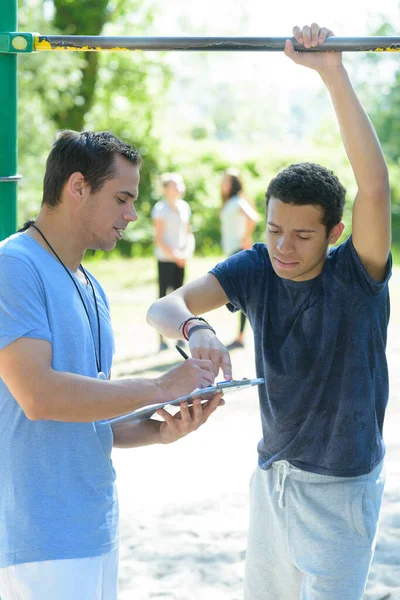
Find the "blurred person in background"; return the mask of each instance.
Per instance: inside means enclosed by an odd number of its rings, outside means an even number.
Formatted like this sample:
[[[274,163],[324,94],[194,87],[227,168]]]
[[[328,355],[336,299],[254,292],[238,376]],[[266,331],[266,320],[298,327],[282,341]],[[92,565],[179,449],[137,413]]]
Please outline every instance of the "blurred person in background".
[[[195,242],[190,223],[191,213],[190,205],[183,199],[186,189],[183,177],[178,173],[164,173],[161,177],[163,192],[163,199],[156,203],[152,210],[152,216],[154,227],[155,255],[157,259],[158,269],[159,297],[165,297],[169,289],[173,291],[182,286],[184,280],[186,261],[194,254]],[[168,347],[163,337],[160,336],[160,351],[166,350]],[[178,345],[184,345],[181,339]]]
[[[243,194],[243,185],[241,179],[239,170],[235,168],[229,168],[225,170],[221,183],[221,190],[222,208],[220,213],[221,229],[221,241],[222,249],[225,255],[230,256],[242,250],[252,249],[252,234],[259,217],[257,213],[248,200],[246,200]],[[240,311],[239,331],[235,340],[227,346],[228,350],[244,347],[244,332],[246,320],[246,315]]]

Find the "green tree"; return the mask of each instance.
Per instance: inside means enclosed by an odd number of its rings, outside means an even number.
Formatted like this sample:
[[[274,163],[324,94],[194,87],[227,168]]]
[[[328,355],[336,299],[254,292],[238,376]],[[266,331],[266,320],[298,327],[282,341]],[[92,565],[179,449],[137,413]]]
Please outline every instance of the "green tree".
[[[397,53],[392,57],[388,54],[371,53],[366,56],[366,63],[370,68],[370,77],[366,76],[361,86],[365,100],[388,159],[400,164],[400,147],[399,143],[400,125],[398,117],[400,106],[400,69],[398,65]],[[384,22],[374,33],[374,35],[388,36],[396,35],[394,28],[389,22]],[[381,81],[379,73],[385,74],[385,78]]]
[[[54,0],[55,12],[53,22],[54,26],[61,34],[72,35],[100,35],[107,21],[111,18],[112,14],[108,9],[109,0],[87,0],[83,3],[69,0]],[[54,105],[52,117],[60,129],[68,127],[78,131],[82,129],[86,113],[93,105],[99,60],[99,54],[95,52],[85,52],[84,57],[84,63],[81,68],[78,93],[75,97],[75,103],[66,111],[58,111]]]
[[[392,197],[392,249],[395,259],[399,260],[400,254],[400,146],[399,142],[400,136],[400,124],[398,116],[400,112],[400,70],[397,53],[381,55],[375,53],[367,56],[367,60],[374,75],[363,85],[363,94],[379,138],[389,165]],[[375,35],[396,36],[396,27],[386,19],[374,33]],[[385,79],[380,83],[378,74],[385,74]]]
[[[134,235],[148,247],[151,242],[150,214],[152,201],[152,179],[157,171],[160,158],[159,143],[152,133],[154,115],[169,81],[169,72],[164,65],[162,57],[151,58],[145,53],[120,53],[42,52],[36,54],[21,56],[19,74],[19,148],[20,170],[24,177],[19,191],[19,221],[23,222],[38,211],[45,158],[57,132],[61,129],[76,129],[109,130],[137,147],[144,158],[140,187],[143,218],[135,228]],[[20,1],[19,25],[21,30],[43,33],[126,35],[134,28],[136,36],[145,34],[152,21],[152,13],[146,4],[137,0],[93,0],[83,3],[79,0],[56,0],[44,3],[40,0]],[[131,238],[119,247],[130,253]]]

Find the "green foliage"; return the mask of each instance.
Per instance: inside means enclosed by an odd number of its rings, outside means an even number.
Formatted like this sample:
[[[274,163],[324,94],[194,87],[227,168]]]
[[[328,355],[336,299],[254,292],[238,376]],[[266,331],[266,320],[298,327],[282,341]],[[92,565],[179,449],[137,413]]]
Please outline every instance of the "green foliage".
[[[68,35],[99,35],[103,29],[104,25],[109,19],[111,15],[108,9],[109,0],[85,0],[85,2],[77,2],[74,0],[53,0],[54,3],[55,13],[53,22],[55,27],[62,33]]]
[[[391,86],[384,93],[379,95],[373,113],[373,119],[386,154],[389,159],[396,163],[400,164],[400,147],[399,143],[400,135],[400,122],[398,116],[400,108],[400,71],[398,71]]]
[[[19,185],[18,202],[18,220],[20,224],[37,213],[40,204],[45,161],[51,144],[55,135],[55,125],[48,117],[42,97],[37,88],[38,81],[52,81],[54,86],[55,102],[61,102],[63,85],[68,86],[69,74],[65,68],[65,62],[62,55],[57,56],[58,63],[54,60],[51,69],[46,57],[50,56],[55,59],[54,55],[49,54],[45,56],[37,54],[19,56],[18,90],[18,130],[19,172],[24,176]],[[49,23],[44,14],[41,0],[32,0],[23,3],[19,1],[19,30],[24,31],[46,31]]]
[[[389,164],[389,169],[392,197],[392,238],[393,242],[392,249],[394,258],[398,260],[400,256],[400,125],[398,116],[400,112],[400,70],[397,53],[382,56],[379,52],[366,55],[366,64],[371,66],[371,77],[366,78],[366,82],[362,86],[362,96],[375,127],[383,148],[384,153]],[[382,18],[382,24],[374,31],[374,35],[391,36],[396,35],[396,27],[386,19]],[[380,73],[385,76],[384,80],[380,83],[379,78]]]
[[[96,253],[96,256],[113,259],[116,254],[139,257],[151,254],[153,250],[151,208],[160,197],[159,176],[163,171],[175,170],[182,173],[187,187],[186,197],[192,208],[197,253],[201,255],[220,254],[220,183],[222,171],[229,166],[236,166],[242,171],[246,196],[253,202],[262,218],[256,228],[254,239],[263,242],[265,235],[265,191],[271,178],[291,162],[308,161],[319,162],[336,173],[348,190],[348,200],[345,214],[346,232],[350,232],[352,200],[356,189],[351,169],[343,149],[337,126],[332,116],[321,122],[321,98],[308,99],[308,90],[299,90],[288,109],[276,102],[271,84],[267,96],[260,102],[260,81],[247,80],[245,88],[252,100],[234,78],[209,76],[216,61],[226,60],[226,55],[216,55],[189,53],[183,71],[177,70],[173,77],[181,82],[174,95],[165,95],[173,78],[163,55],[143,53],[119,53],[42,52],[19,57],[19,170],[24,176],[19,189],[19,223],[32,216],[39,210],[45,160],[52,142],[60,128],[108,130],[136,146],[144,158],[138,206],[139,220],[128,231],[114,253]],[[146,0],[19,0],[19,30],[69,34],[146,35],[153,20],[153,11]],[[393,241],[400,249],[400,122],[397,117],[400,111],[400,70],[393,60],[393,79],[377,88],[382,58],[375,54],[365,56],[366,69],[370,64],[371,78],[359,69],[365,83],[361,92],[390,162],[394,206],[393,223]],[[390,35],[394,29],[385,22],[379,34]],[[313,121],[317,126],[312,140],[309,135]],[[384,56],[385,64],[390,64],[391,57]],[[157,118],[163,125],[157,129]],[[162,135],[169,128],[170,136]],[[309,113],[317,116],[310,120]]]
[[[145,214],[150,215],[152,196],[152,181],[159,159],[158,141],[153,134],[153,117],[169,79],[169,72],[160,57],[152,58],[143,53],[116,53],[43,52],[19,57],[19,153],[20,171],[24,175],[19,192],[19,224],[38,212],[40,203],[45,161],[51,145],[58,131],[63,128],[74,129],[109,130],[137,147],[144,158],[140,187],[141,201]],[[153,18],[151,10],[135,0],[99,1],[81,2],[77,0],[55,0],[53,12],[48,1],[44,7],[42,0],[30,0],[20,4],[19,22],[21,30],[36,31],[45,34],[61,32],[68,34],[94,34],[103,32],[108,35],[128,35],[133,25],[137,35],[145,33]],[[131,253],[131,236],[143,242],[143,251],[148,251],[152,243],[151,223],[148,219],[139,224],[119,247],[123,253]],[[136,253],[142,244],[134,244]]]

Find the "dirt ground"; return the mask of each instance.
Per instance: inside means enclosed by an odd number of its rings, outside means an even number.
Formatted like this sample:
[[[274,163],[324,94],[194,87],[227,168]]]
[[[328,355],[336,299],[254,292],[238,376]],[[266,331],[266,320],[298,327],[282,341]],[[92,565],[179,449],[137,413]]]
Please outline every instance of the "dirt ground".
[[[256,445],[261,435],[261,430],[256,391],[252,390],[231,395],[206,426],[190,436],[170,446],[155,446],[132,450],[114,450],[113,461],[117,471],[121,513],[121,549],[120,600],[241,600],[248,515],[248,482],[257,460]],[[387,413],[385,432],[387,447],[387,481],[377,548],[364,600],[400,600],[400,331],[400,269],[395,269],[391,284],[392,314],[389,334],[388,353],[391,382],[390,404]],[[155,285],[117,287],[115,282],[106,287],[110,298],[116,335],[116,353],[113,377],[157,376],[181,360],[172,343],[170,349],[159,354],[157,334],[145,323],[145,311],[156,294]],[[255,376],[251,334],[248,327],[246,349],[233,351],[234,376],[238,378]],[[220,309],[209,316],[224,343],[231,341],[237,328],[237,318],[225,309]]]

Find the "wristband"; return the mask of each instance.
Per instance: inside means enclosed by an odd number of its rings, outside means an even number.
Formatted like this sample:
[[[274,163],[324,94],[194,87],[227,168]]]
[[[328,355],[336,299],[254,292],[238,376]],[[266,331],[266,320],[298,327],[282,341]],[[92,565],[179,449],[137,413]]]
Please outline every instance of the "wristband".
[[[188,340],[188,333],[187,329],[190,322],[196,320],[196,321],[200,321],[204,323],[209,326],[209,324],[204,318],[196,316],[192,316],[180,324],[179,329],[183,330],[182,331],[182,334],[185,340]]]
[[[191,336],[194,332],[198,330],[205,329],[211,330],[215,335],[216,333],[215,331],[210,325],[206,324],[198,324],[200,325],[196,325],[189,330],[187,340],[189,341]]]

